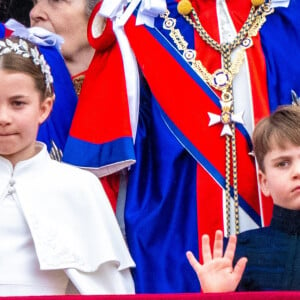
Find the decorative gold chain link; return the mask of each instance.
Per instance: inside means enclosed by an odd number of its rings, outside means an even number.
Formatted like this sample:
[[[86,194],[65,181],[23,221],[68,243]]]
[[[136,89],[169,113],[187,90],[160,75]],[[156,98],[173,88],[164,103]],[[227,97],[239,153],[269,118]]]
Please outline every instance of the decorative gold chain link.
[[[227,201],[227,199],[230,199],[230,164],[231,166],[230,157],[231,140],[229,136],[226,136],[225,145],[225,166],[226,164],[225,173],[225,193],[226,203],[225,207],[226,211],[226,225],[227,233],[230,233],[231,231],[230,220],[230,201]]]
[[[265,3],[256,9],[252,6],[249,14],[247,19],[238,33],[234,40],[230,43],[228,45],[231,51],[241,44],[241,43],[245,38],[246,36],[251,37],[257,35],[258,32],[262,25],[265,21],[265,15],[271,12],[269,4]],[[222,53],[222,44],[220,44],[212,38],[210,36],[204,28],[201,23],[195,10],[194,11],[193,7],[191,12],[193,19],[188,15],[183,16],[195,29],[203,40],[208,44],[214,49],[221,53]]]
[[[220,44],[212,38],[210,36],[204,28],[201,23],[199,19],[197,14],[193,8],[191,12],[193,19],[188,15],[184,15],[184,17],[195,29],[203,40],[208,44],[214,49],[221,53],[222,53],[222,44]],[[248,35],[250,27],[251,27],[254,22],[255,19],[258,12],[258,11],[257,9],[256,11],[254,6],[252,6],[248,17],[246,21],[241,29],[231,44],[227,43],[231,51],[232,50],[238,46],[244,38]]]
[[[183,15],[187,22],[192,25],[202,39],[212,48],[221,53],[223,60],[223,68],[216,71],[211,75],[200,60],[196,59],[196,51],[188,48],[188,43],[186,42],[179,29],[176,29],[176,19],[169,17],[170,13],[168,10],[160,17],[164,19],[163,28],[170,31],[169,35],[175,44],[178,50],[183,51],[182,55],[195,71],[207,84],[216,89],[222,91],[221,99],[228,99],[233,101],[229,109],[227,105],[223,108],[234,114],[232,82],[234,77],[239,72],[240,68],[244,61],[245,54],[245,50],[252,46],[252,37],[257,35],[266,20],[267,15],[273,13],[274,9],[270,8],[270,3],[264,3],[256,9],[252,6],[247,19],[235,38],[231,43],[226,43],[220,44],[212,38],[203,27],[194,9],[191,10],[191,15]],[[233,189],[234,212],[235,224],[235,233],[238,234],[240,230],[239,217],[238,182],[238,176],[237,155],[235,131],[235,123],[231,121],[230,126],[232,135],[226,135],[225,150],[225,179],[226,223],[227,235],[231,235],[231,225],[230,227],[231,211],[230,205],[231,197],[230,188],[232,177]],[[226,84],[220,85],[216,84],[217,72],[221,72],[228,77]],[[235,59],[231,62],[231,53],[238,47],[240,48],[236,54]],[[222,113],[227,112],[222,110]]]

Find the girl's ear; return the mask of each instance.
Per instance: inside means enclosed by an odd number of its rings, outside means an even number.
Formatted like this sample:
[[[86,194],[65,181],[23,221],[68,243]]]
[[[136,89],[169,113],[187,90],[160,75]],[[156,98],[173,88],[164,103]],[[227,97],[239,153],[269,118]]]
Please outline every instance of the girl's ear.
[[[52,97],[48,97],[41,103],[40,108],[40,113],[39,124],[41,124],[47,119],[50,114],[52,110],[54,99],[55,98],[53,95]]]
[[[260,184],[260,188],[263,194],[268,197],[269,195],[270,197],[270,192],[269,190],[267,177],[265,173],[260,170],[259,170],[258,174],[259,184]]]

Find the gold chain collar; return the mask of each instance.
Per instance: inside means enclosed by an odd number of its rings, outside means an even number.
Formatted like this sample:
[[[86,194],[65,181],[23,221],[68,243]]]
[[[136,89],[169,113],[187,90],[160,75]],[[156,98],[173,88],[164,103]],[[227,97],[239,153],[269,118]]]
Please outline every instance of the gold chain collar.
[[[178,50],[180,50],[184,59],[188,62],[197,74],[210,86],[222,92],[220,101],[221,107],[221,115],[216,115],[208,112],[210,119],[209,126],[219,123],[223,123],[223,128],[221,135],[226,135],[225,164],[225,187],[226,209],[226,223],[227,235],[231,235],[230,214],[230,184],[232,176],[235,226],[235,233],[238,234],[240,230],[239,221],[238,181],[237,178],[237,157],[235,131],[235,123],[243,123],[242,116],[243,113],[234,113],[232,84],[234,76],[238,73],[245,57],[245,51],[253,45],[252,37],[256,36],[266,20],[266,16],[274,12],[269,3],[259,3],[257,10],[254,5],[251,8],[248,18],[235,38],[231,43],[220,44],[213,39],[209,35],[203,27],[196,13],[189,0],[181,0],[178,5],[178,10],[191,26],[192,25],[199,35],[207,44],[220,53],[223,59],[224,67],[215,71],[213,74],[209,73],[200,60],[196,59],[196,50],[188,48],[188,43],[186,42],[179,29],[176,28],[176,19],[170,17],[170,13],[168,10],[159,17],[164,18],[163,28],[170,31],[169,35],[172,39]],[[239,47],[235,60],[231,61],[231,53]],[[187,3],[188,9],[183,12],[179,9],[183,2],[186,8]]]

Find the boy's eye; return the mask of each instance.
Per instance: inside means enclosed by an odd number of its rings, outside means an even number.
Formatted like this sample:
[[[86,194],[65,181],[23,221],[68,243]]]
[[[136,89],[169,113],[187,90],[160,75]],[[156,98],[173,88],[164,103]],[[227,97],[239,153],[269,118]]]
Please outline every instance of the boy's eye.
[[[279,167],[285,167],[289,165],[289,161],[281,161],[277,163],[276,166]]]

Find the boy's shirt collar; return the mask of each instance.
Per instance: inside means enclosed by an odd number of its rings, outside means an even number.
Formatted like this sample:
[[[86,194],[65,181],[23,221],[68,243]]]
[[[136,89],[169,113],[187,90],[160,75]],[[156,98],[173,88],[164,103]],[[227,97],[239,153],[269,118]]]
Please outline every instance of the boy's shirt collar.
[[[274,204],[272,221],[270,226],[275,229],[282,231],[288,234],[295,235],[296,235],[300,234],[300,210],[293,210],[281,207],[277,205],[275,205]]]

